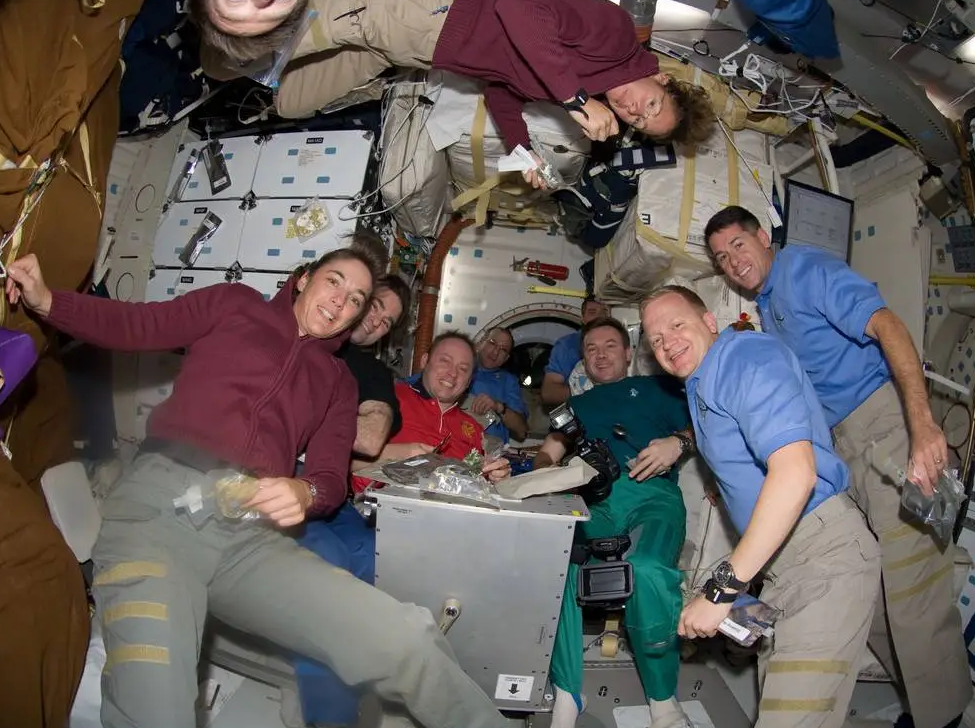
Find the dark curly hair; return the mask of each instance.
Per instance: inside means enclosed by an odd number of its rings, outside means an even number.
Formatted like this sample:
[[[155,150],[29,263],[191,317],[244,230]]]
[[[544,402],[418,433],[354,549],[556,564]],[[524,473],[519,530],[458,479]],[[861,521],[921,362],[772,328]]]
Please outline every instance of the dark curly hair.
[[[677,126],[667,137],[667,141],[688,145],[697,145],[704,142],[712,135],[716,118],[708,93],[702,88],[687,82],[670,78],[664,86],[666,91],[674,101],[677,114]]]
[[[298,28],[305,16],[308,0],[299,0],[292,10],[278,26],[262,34],[251,36],[237,36],[223,31],[216,27],[210,18],[207,6],[207,0],[187,0],[186,9],[191,20],[198,28],[202,44],[212,48],[228,58],[232,62],[242,66],[284,46]]]

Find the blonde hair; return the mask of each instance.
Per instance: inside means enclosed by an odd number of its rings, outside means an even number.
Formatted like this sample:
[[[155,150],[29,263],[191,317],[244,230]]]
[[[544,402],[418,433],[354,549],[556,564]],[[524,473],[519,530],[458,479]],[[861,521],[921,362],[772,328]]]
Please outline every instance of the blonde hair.
[[[643,298],[640,303],[640,309],[641,315],[649,304],[658,299],[669,294],[674,294],[679,296],[701,314],[705,314],[708,310],[707,306],[697,293],[684,286],[676,285],[665,285],[657,288],[652,291]]]

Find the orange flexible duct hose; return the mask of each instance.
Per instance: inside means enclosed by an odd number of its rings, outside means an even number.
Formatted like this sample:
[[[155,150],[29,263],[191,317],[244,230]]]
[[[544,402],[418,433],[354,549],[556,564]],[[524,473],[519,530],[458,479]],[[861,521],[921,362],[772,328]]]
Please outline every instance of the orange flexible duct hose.
[[[416,331],[411,371],[415,373],[421,369],[421,358],[427,353],[432,342],[444,260],[463,229],[473,224],[475,220],[454,217],[442,230],[432,251],[425,270],[419,299]]]

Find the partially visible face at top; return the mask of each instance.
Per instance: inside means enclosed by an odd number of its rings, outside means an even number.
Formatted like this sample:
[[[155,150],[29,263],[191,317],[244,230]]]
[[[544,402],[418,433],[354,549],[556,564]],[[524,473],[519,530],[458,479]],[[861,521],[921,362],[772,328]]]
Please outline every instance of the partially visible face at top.
[[[390,288],[380,288],[373,295],[369,303],[369,310],[351,334],[351,343],[365,347],[374,344],[386,335],[395,326],[403,312],[400,298]]]
[[[207,15],[215,27],[228,35],[249,37],[260,35],[269,32],[278,26],[296,9],[307,5],[307,0],[204,0]]]
[[[667,91],[665,85],[670,80],[667,74],[658,73],[652,76],[641,78],[610,89],[606,93],[607,101],[614,112],[623,122],[652,137],[665,138],[676,128],[679,120],[679,113],[674,99]]]
[[[429,393],[443,405],[451,405],[461,400],[469,387],[474,369],[474,352],[465,340],[454,338],[446,338],[438,343],[436,347],[422,358],[421,363],[423,368],[422,379],[424,386]]]
[[[485,369],[496,369],[504,365],[510,357],[514,344],[512,336],[509,332],[503,329],[493,329],[480,344],[478,350],[478,364]]]
[[[588,300],[583,305],[581,312],[582,323],[586,324],[596,319],[609,316],[609,307],[605,304],[598,301]]]
[[[300,335],[324,339],[333,337],[344,331],[358,319],[370,296],[373,283],[371,272],[361,261],[354,259],[337,259],[325,263],[312,274],[305,273],[297,282],[298,295],[293,306]]]

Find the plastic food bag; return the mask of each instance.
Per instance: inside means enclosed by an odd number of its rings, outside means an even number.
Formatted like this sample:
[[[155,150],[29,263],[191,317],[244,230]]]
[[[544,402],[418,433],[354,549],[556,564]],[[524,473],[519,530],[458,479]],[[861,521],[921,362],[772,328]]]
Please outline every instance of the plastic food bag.
[[[430,477],[437,468],[459,462],[437,454],[431,453],[410,458],[401,461],[387,462],[381,466],[382,473],[398,484],[407,485],[418,485],[422,479]]]
[[[742,594],[733,603],[731,612],[720,624],[718,628],[720,632],[744,647],[751,647],[761,636],[770,636],[772,632],[772,626],[783,612],[748,594]]]
[[[905,509],[923,523],[931,528],[944,546],[952,541],[954,528],[961,505],[965,497],[964,487],[953,472],[943,470],[932,496],[925,495],[917,484],[907,478],[903,481],[901,503]]]
[[[262,85],[274,90],[278,88],[281,75],[301,42],[319,13],[314,10],[308,10],[302,20],[283,44],[278,49],[268,53],[261,57],[244,65],[236,66],[228,61],[227,67],[239,74],[247,77]]]
[[[436,468],[430,475],[420,481],[420,488],[427,492],[445,495],[495,507],[500,509],[500,497],[492,485],[478,474],[470,470],[465,463],[461,465],[451,464]]]
[[[226,469],[211,471],[189,486],[183,495],[173,500],[174,509],[184,511],[195,527],[200,528],[213,516],[229,521],[252,521],[260,518],[260,512],[243,508],[243,504],[250,500],[259,490],[256,479],[238,471]]]
[[[331,220],[325,207],[317,197],[308,200],[297,210],[291,220],[291,227],[300,241],[305,242],[326,229],[331,225]]]

